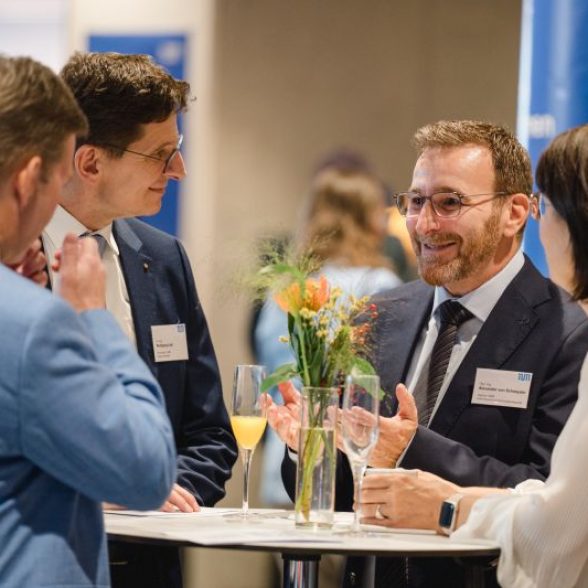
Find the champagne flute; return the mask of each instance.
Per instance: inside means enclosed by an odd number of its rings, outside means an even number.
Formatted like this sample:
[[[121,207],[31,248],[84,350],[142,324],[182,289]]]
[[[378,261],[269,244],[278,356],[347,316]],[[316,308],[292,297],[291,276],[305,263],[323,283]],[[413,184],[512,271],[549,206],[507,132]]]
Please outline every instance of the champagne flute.
[[[252,456],[256,446],[263,434],[267,423],[265,406],[260,403],[260,391],[262,382],[266,375],[265,367],[257,365],[237,365],[235,369],[233,391],[231,414],[230,418],[232,427],[239,449],[243,465],[244,474],[243,483],[243,503],[241,516],[247,517],[249,506],[249,474]]]
[[[350,464],[353,476],[356,508],[351,533],[359,533],[361,514],[359,505],[362,481],[370,455],[377,442],[379,427],[378,423],[379,415],[380,381],[378,375],[349,375],[346,379],[341,416],[341,429],[343,445]]]

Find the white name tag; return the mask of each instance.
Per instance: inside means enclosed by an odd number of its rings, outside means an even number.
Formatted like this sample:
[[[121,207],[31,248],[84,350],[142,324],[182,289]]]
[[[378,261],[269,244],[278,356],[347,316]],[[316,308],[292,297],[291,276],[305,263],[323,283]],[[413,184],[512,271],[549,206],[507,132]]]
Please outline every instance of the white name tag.
[[[532,377],[532,373],[478,368],[476,374],[472,399],[472,404],[490,405],[525,409],[527,407]]]
[[[188,354],[185,324],[172,324],[170,325],[162,325],[152,326],[151,329],[155,362],[162,362],[188,360]]]

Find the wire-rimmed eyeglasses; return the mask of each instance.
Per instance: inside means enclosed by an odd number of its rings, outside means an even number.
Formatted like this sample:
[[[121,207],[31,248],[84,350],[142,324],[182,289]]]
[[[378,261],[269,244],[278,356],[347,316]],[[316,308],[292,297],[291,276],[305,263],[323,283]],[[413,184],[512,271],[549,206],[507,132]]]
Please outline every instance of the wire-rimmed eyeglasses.
[[[154,155],[147,154],[133,150],[119,147],[115,145],[104,143],[101,144],[102,146],[136,155],[163,163],[163,174],[167,173],[172,162],[179,152],[180,152],[183,140],[183,135],[180,134],[175,148],[165,157],[161,157]]]
[[[394,195],[396,205],[401,215],[408,217],[418,216],[428,200],[433,211],[437,216],[446,218],[459,216],[462,207],[476,206],[500,196],[508,195],[510,193],[504,192],[495,192],[475,194],[461,194],[457,192],[437,192],[429,196],[425,196],[417,192],[401,192]],[[467,202],[463,200],[478,196],[491,196],[491,198],[480,202]]]

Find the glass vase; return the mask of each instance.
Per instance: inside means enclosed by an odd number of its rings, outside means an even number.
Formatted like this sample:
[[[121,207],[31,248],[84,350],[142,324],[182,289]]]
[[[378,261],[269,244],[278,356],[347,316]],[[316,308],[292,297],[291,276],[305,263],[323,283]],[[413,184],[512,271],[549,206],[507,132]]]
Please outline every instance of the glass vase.
[[[295,517],[297,526],[330,528],[333,524],[334,514],[336,455],[336,444],[335,440],[337,412],[339,404],[338,388],[304,387],[302,391],[301,414],[301,425],[299,441],[296,486]]]

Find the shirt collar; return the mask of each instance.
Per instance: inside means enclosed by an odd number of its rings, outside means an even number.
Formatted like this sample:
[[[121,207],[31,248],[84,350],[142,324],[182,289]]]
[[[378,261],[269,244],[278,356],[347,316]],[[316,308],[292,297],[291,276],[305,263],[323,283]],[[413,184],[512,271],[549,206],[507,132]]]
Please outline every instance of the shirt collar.
[[[119,249],[113,234],[112,223],[96,231],[90,231],[77,219],[61,206],[57,206],[54,215],[44,230],[56,247],[60,247],[66,234],[71,233],[78,235],[89,232],[103,236],[107,244],[118,257]]]
[[[476,289],[459,298],[452,296],[444,287],[435,287],[432,315],[434,315],[438,307],[445,301],[451,299],[457,300],[479,320],[485,322],[506,288],[523,267],[524,263],[524,256],[520,247],[515,254],[502,270],[501,270],[494,276]]]

